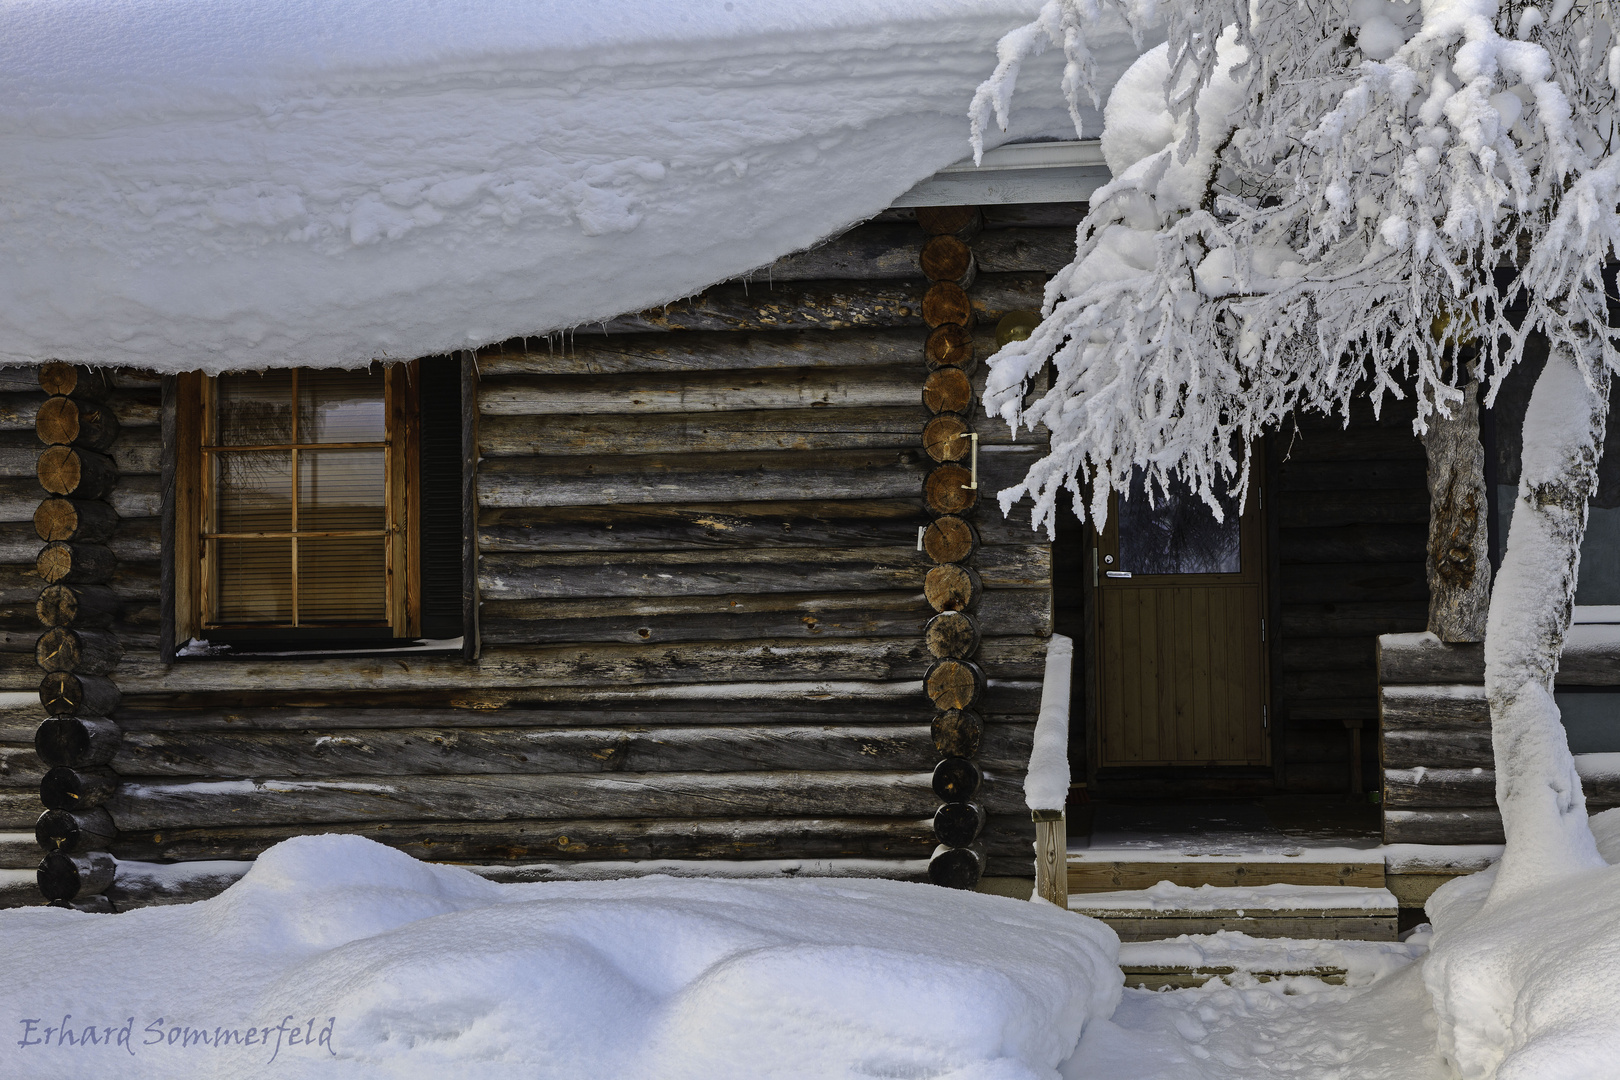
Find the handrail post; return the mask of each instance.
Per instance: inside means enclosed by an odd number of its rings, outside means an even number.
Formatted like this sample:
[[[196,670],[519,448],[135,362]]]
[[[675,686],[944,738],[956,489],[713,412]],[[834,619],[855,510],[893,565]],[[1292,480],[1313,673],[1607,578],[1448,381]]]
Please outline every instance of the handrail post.
[[[1035,825],[1036,896],[1067,910],[1068,898],[1066,822],[1064,810],[1034,810],[1030,812]]]

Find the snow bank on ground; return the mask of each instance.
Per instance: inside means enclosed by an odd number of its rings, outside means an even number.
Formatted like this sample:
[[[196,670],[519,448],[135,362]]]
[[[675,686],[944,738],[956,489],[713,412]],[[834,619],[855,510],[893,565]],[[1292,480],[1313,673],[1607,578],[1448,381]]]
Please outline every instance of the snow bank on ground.
[[[1061,1068],[1067,1080],[1262,1080],[1269,1077],[1318,1080],[1450,1080],[1434,1049],[1434,1021],[1417,965],[1409,965],[1392,976],[1362,988],[1333,987],[1313,978],[1289,978],[1260,983],[1241,975],[1197,989],[1168,992],[1126,990],[1112,1020],[1089,1024],[1075,1054]]]
[[[250,367],[411,357],[568,328],[665,302],[761,266],[882,210],[916,182],[969,154],[966,111],[975,87],[994,65],[996,39],[1038,9],[1038,0],[717,0],[233,0],[24,0],[0,8],[0,363],[56,358],[169,369]],[[1057,85],[1062,58],[1038,60],[1008,137],[1075,137]],[[1118,74],[1137,53],[1125,31],[1099,37],[1101,70]]]
[[[1447,883],[1430,898],[1427,909],[1435,930],[1434,946],[1423,970],[1439,1022],[1439,1046],[1465,1080],[1572,1080],[1615,1075],[1620,1056],[1620,864],[1569,874],[1538,889],[1521,889],[1487,902],[1497,868]],[[1620,863],[1620,810],[1609,810],[1590,819],[1600,852],[1612,863]]]
[[[103,917],[49,908],[0,912],[0,1014],[11,1033],[0,1042],[0,1074],[11,1080],[82,1075],[141,1077],[445,1077],[453,1067],[480,1078],[657,1076],[661,1078],[864,1077],[1053,1078],[1090,1019],[1109,1016],[1121,996],[1115,935],[1103,925],[1039,904],[891,881],[748,882],[662,879],[499,886],[462,869],[426,864],[357,836],[323,836],[292,839],[266,852],[240,882],[214,900]]]
[[[1405,942],[1344,940],[1258,938],[1239,932],[1223,930],[1207,935],[1183,935],[1168,939],[1120,943],[1120,964],[1127,969],[1152,968],[1231,969],[1233,973],[1304,973],[1314,971],[1343,970],[1345,986],[1367,986],[1408,966],[1427,951],[1427,935],[1414,935]]]

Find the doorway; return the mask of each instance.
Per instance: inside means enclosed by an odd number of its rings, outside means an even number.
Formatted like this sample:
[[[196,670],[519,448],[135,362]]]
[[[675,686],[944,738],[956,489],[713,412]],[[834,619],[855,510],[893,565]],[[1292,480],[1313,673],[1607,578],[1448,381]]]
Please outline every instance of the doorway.
[[[1114,497],[1106,529],[1093,537],[1093,626],[1097,764],[1099,768],[1178,766],[1269,766],[1271,762],[1263,489],[1257,475],[1241,505],[1235,493],[1222,498],[1223,520],[1187,487],[1177,484],[1149,499],[1138,472],[1127,498]]]

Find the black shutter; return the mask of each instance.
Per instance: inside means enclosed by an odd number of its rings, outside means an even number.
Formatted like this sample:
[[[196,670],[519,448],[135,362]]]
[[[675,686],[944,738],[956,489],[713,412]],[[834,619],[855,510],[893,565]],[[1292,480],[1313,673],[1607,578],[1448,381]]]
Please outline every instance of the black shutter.
[[[422,637],[438,639],[463,636],[463,587],[461,382],[459,361],[452,357],[435,357],[421,361],[420,412],[420,530],[422,617]]]

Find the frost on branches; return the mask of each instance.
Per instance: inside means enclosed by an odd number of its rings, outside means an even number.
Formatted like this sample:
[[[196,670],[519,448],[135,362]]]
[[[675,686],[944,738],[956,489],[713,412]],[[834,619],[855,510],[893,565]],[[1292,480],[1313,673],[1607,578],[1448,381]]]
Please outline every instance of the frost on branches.
[[[1052,452],[1001,497],[1004,508],[1030,495],[1037,521],[1053,529],[1057,493],[1066,487],[1100,526],[1112,491],[1124,491],[1134,468],[1145,472],[1150,499],[1179,476],[1220,513],[1218,491],[1244,488],[1255,438],[1297,410],[1346,414],[1352,394],[1416,398],[1419,431],[1436,410],[1448,413],[1471,378],[1481,379],[1489,398],[1532,334],[1546,335],[1551,355],[1524,424],[1525,469],[1487,629],[1487,684],[1507,845],[1488,904],[1500,904],[1554,878],[1601,866],[1551,689],[1571,612],[1579,550],[1603,438],[1610,377],[1620,360],[1609,332],[1602,268],[1620,252],[1620,161],[1613,155],[1615,88],[1620,85],[1620,23],[1608,2],[1495,3],[1490,0],[1211,0],[1161,5],[1152,0],[1049,0],[1036,21],[1004,37],[995,74],[981,86],[970,112],[977,140],[992,119],[1004,126],[1020,63],[1054,44],[1065,52],[1064,89],[1073,105],[1098,93],[1086,40],[1105,20],[1124,19],[1139,37],[1162,30],[1168,43],[1142,56],[1106,103],[1103,148],[1115,180],[1094,195],[1073,263],[1048,284],[1041,327],[993,357],[985,407],[1014,427],[1047,426]]]

